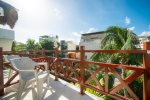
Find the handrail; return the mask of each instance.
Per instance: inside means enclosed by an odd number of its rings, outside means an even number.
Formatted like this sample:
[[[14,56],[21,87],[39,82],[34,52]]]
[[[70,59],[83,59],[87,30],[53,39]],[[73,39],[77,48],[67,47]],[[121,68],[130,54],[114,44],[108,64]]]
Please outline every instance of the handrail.
[[[147,50],[84,50],[84,52],[90,52],[95,53],[93,52],[98,53],[126,53],[139,54],[146,54],[147,52]],[[42,52],[42,50],[36,50],[38,51],[34,50],[35,51],[31,50],[27,50],[23,51],[20,51],[16,53],[11,51],[3,51],[3,54],[11,53],[18,54],[22,52]],[[82,52],[79,50],[58,50],[58,52]],[[55,52],[55,50],[45,50],[45,52]]]
[[[100,65],[105,67],[109,66],[115,68],[125,69],[136,70],[144,70],[146,69],[142,67],[144,66],[139,66],[129,65],[115,64],[109,63],[99,62],[89,61],[85,61],[86,64],[93,64]]]
[[[102,53],[100,52],[107,53],[127,53],[140,54],[146,54],[147,52],[147,50],[84,50],[84,52],[95,52],[100,53],[98,52]]]

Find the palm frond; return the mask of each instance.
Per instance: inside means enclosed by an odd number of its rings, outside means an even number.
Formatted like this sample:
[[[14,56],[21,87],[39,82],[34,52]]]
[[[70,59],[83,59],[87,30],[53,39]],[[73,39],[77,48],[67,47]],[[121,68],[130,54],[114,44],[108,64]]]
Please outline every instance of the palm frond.
[[[124,28],[116,26],[111,26],[109,27],[108,27],[106,31],[104,32],[106,32],[106,36],[104,38],[101,43],[101,49],[106,50],[132,50],[137,49],[136,46],[139,42],[138,38],[136,34],[132,32],[129,32],[127,28]],[[122,60],[124,60],[124,63],[132,62],[131,61],[130,57],[131,58],[136,58],[136,56],[129,57],[131,56],[131,55],[123,53],[112,54],[106,53],[94,53],[92,57],[90,58],[95,61],[100,61],[109,62],[114,63],[112,62],[118,63]]]

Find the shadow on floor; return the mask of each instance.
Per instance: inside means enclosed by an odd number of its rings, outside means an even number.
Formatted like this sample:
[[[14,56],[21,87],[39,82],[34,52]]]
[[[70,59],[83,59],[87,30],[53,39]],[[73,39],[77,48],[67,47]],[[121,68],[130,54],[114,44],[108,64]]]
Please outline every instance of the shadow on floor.
[[[79,88],[69,83],[67,83],[67,82],[60,79],[58,80],[60,81],[54,81],[54,78],[51,74],[50,81],[50,85],[48,90],[46,94],[45,95],[44,100],[102,100],[104,99],[95,96],[91,94],[87,93],[85,95],[81,95],[79,91],[80,91]],[[16,92],[13,92],[14,88],[17,88],[17,85],[13,86],[15,87],[8,88],[7,93],[7,94],[1,97],[0,96],[0,100],[15,100]],[[31,89],[27,91],[26,90],[23,100],[30,100],[34,99],[32,97],[32,93]]]

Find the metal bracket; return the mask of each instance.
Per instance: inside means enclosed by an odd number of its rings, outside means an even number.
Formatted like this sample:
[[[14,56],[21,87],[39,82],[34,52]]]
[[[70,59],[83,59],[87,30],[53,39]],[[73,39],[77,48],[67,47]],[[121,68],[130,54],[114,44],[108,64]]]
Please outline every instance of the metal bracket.
[[[150,54],[150,50],[147,50],[147,54]]]

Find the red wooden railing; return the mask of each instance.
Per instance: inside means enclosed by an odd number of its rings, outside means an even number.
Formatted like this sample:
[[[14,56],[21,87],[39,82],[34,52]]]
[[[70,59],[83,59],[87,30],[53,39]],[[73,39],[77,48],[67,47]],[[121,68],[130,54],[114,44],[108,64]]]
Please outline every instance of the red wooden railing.
[[[58,77],[68,80],[75,83],[79,83],[80,85],[80,93],[84,95],[85,88],[89,88],[94,90],[100,93],[111,97],[118,100],[122,99],[125,100],[132,99],[136,100],[140,99],[138,97],[129,86],[129,84],[136,80],[139,76],[144,75],[143,86],[143,100],[150,100],[150,55],[148,50],[150,50],[150,42],[146,42],[144,45],[144,50],[84,50],[84,47],[81,47],[80,50],[58,50],[58,49],[51,51],[53,50],[44,50],[44,49],[37,51],[34,50],[30,51],[24,51],[16,53],[8,52],[2,52],[2,49],[0,49],[0,76],[1,74],[0,81],[0,95],[4,95],[4,88],[13,84],[10,82],[12,81],[17,74],[16,74],[9,80],[4,85],[3,82],[3,66],[2,55],[5,54],[18,54],[21,56],[26,56],[31,57],[34,61],[39,62],[48,62],[49,69],[51,73],[55,75],[55,80],[58,80]],[[129,65],[115,64],[100,62],[87,61],[84,59],[85,55],[85,52],[94,52],[115,53],[119,53],[138,54],[142,54],[143,56],[143,64],[139,67],[137,67]],[[76,52],[80,53],[80,59],[63,58],[59,58],[59,52]],[[113,74],[119,81],[120,82],[110,89],[108,88],[109,82],[108,84],[109,77],[108,73],[110,72],[113,73]],[[134,72],[128,76],[124,79],[117,73],[116,69],[132,70]],[[105,85],[100,84],[100,83],[96,76],[100,73],[102,73],[105,75],[104,80]],[[117,93],[122,88],[126,89],[126,90],[130,96],[126,97]],[[55,53],[55,57],[50,57],[45,55],[46,52],[53,52]],[[85,71],[89,72],[91,76],[87,79],[85,79]],[[89,83],[93,80],[94,80],[95,84],[93,85]],[[91,68],[91,65],[93,65],[95,69],[94,72]],[[36,54],[38,53],[39,55]]]

